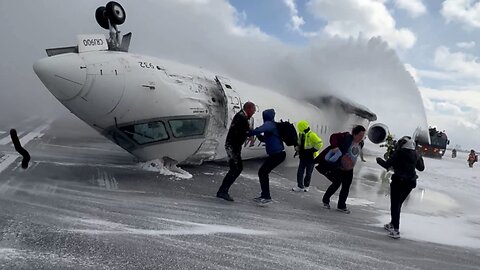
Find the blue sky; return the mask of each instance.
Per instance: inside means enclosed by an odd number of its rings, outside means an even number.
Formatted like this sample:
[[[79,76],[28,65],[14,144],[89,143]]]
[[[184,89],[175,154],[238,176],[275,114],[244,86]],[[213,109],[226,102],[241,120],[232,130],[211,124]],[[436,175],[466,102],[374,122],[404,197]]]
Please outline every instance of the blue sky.
[[[451,52],[463,52],[470,53],[475,52],[477,46],[467,49],[457,47],[458,42],[475,42],[476,46],[479,42],[479,33],[478,29],[458,20],[448,21],[446,17],[441,14],[444,0],[403,0],[407,2],[414,2],[421,3],[425,8],[425,12],[412,17],[410,12],[404,9],[400,9],[396,5],[397,0],[331,0],[317,2],[356,2],[360,3],[378,2],[385,6],[390,16],[394,19],[397,28],[405,28],[411,31],[415,36],[416,40],[413,46],[407,48],[401,47],[395,49],[404,62],[409,64],[420,70],[435,71],[443,71],[433,64],[436,49],[441,46],[449,47]],[[303,35],[291,28],[291,13],[284,0],[261,0],[257,1],[232,0],[228,1],[241,13],[242,22],[247,25],[254,25],[266,33],[292,45],[302,46],[308,43],[312,38]],[[320,38],[324,36],[323,29],[328,22],[328,19],[316,18],[309,6],[310,0],[290,0],[297,8],[298,16],[303,18],[305,23],[300,27],[303,32],[316,32]],[[437,80],[431,80],[428,76],[424,78],[426,85],[438,87],[444,85]],[[473,3],[479,1],[444,1],[447,2],[469,2]]]
[[[462,135],[475,133],[480,135],[480,92],[480,61],[477,56],[480,43],[480,3],[476,0],[305,0],[260,0],[256,1],[230,0],[230,4],[235,7],[244,25],[257,27],[263,32],[293,46],[305,46],[313,40],[338,36],[345,38],[356,37],[360,34],[367,38],[379,35],[392,47],[415,79],[424,102],[429,124],[445,130],[454,138],[453,144],[461,144],[466,148],[476,147],[480,145],[472,140],[463,140]],[[294,18],[301,19],[301,23],[294,25]]]

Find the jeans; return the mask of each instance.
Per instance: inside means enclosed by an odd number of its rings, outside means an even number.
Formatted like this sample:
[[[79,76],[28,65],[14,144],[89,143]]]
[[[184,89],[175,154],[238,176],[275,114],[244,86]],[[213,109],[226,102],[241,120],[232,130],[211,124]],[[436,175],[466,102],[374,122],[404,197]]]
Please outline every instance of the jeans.
[[[353,179],[353,170],[349,170],[345,171],[346,170],[334,169],[327,178],[333,182],[328,188],[325,193],[322,199],[323,203],[330,204],[330,197],[337,191],[340,186],[342,186],[340,191],[339,198],[337,205],[337,208],[342,209],[346,209],[346,201],[349,193],[349,189]]]
[[[229,159],[229,165],[230,169],[229,170],[225,176],[221,185],[218,191],[218,193],[228,193],[229,189],[241,173],[243,169],[243,165],[241,155],[241,148],[235,149],[228,145],[224,146]]]
[[[261,193],[261,198],[270,199],[271,199],[269,187],[269,173],[276,167],[284,161],[286,157],[286,153],[283,151],[281,152],[269,155],[260,168],[258,173],[259,177],[260,184],[262,192]]]
[[[400,216],[401,208],[403,203],[410,193],[412,189],[411,184],[399,181],[393,181],[390,185],[391,212],[391,222],[395,230],[399,230]]]
[[[304,159],[300,158],[299,165],[297,172],[297,186],[302,189],[310,186],[311,178],[314,167],[314,163],[313,159]],[[305,172],[305,176],[304,178],[304,174]]]

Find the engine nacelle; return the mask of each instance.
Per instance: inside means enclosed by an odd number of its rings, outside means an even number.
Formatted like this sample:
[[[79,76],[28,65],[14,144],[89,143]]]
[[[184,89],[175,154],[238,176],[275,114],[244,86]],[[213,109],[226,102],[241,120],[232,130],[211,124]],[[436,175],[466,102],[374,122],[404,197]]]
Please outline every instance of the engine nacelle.
[[[367,135],[370,141],[376,144],[377,144],[381,143],[385,141],[389,133],[388,127],[384,124],[380,123],[377,123],[373,125],[368,129]]]

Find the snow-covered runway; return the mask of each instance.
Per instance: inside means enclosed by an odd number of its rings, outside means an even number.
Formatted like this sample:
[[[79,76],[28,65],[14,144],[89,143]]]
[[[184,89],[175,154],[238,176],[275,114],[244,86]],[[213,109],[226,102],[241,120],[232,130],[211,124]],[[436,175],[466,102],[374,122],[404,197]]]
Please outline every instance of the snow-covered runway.
[[[471,198],[478,186],[468,186],[470,172],[476,172],[477,168],[464,173],[460,160],[427,160],[427,172],[421,175],[418,187],[407,203],[402,218],[402,240],[391,240],[379,225],[383,215],[388,215],[388,182],[380,169],[373,162],[374,156],[367,156],[368,162],[359,165],[348,203],[353,213],[349,215],[321,208],[321,197],[329,182],[315,172],[313,182],[315,186],[310,192],[301,194],[288,191],[295,183],[296,167],[284,167],[272,174],[271,184],[273,203],[267,207],[257,207],[252,200],[260,190],[257,178],[258,161],[246,161],[244,172],[231,189],[231,195],[236,199],[233,203],[215,198],[215,193],[227,169],[224,164],[211,163],[196,167],[183,167],[192,175],[191,179],[178,178],[173,175],[168,176],[142,169],[131,156],[77,121],[73,123],[58,121],[43,131],[43,137],[30,141],[26,146],[32,156],[32,165],[25,171],[18,166],[19,160],[14,161],[0,173],[0,268],[5,269],[287,269],[477,269],[480,262],[480,249],[476,248],[474,227],[478,229],[478,221],[466,205],[474,206],[479,197]],[[459,181],[459,189],[452,193],[452,188],[437,177],[449,178],[450,171],[463,176],[450,182]],[[430,241],[424,228],[433,233],[439,227],[437,237],[453,236],[450,240]],[[0,151],[8,155],[15,153],[5,144]]]

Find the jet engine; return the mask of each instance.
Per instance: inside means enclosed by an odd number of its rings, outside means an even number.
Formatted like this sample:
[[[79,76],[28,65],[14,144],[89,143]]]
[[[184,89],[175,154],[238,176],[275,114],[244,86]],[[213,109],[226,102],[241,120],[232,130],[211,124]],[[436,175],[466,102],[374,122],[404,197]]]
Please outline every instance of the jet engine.
[[[367,135],[370,141],[376,144],[377,144],[381,143],[385,141],[389,133],[388,127],[384,124],[380,123],[377,123],[373,125],[368,129]]]

